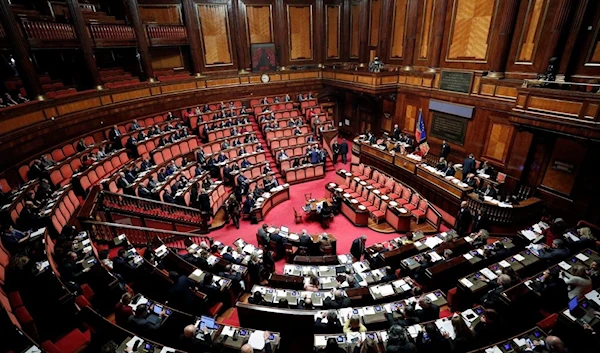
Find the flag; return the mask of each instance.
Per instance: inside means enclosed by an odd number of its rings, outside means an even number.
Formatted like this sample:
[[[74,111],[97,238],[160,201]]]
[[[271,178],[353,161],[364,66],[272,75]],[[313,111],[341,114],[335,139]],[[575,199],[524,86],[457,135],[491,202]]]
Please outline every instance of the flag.
[[[416,126],[415,137],[416,143],[420,144],[426,140],[427,138],[424,122],[421,109],[419,109],[419,114]]]
[[[427,137],[423,118],[421,109],[419,109],[419,113],[417,122],[416,127],[415,135],[415,139],[418,145],[417,149],[420,151],[422,156],[425,156],[429,151],[429,146],[427,142]]]

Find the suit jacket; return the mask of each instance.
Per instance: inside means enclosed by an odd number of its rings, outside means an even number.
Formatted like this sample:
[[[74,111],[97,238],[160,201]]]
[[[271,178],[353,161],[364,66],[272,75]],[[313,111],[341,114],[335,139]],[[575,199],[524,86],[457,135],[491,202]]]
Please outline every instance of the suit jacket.
[[[134,331],[139,331],[147,333],[150,332],[154,331],[159,329],[161,324],[159,320],[159,322],[153,322],[147,319],[147,317],[141,317],[131,316],[128,320],[131,326]]]
[[[113,271],[125,277],[131,275],[136,268],[133,266],[125,259],[117,256],[118,257],[116,257],[112,259],[113,263]]]
[[[462,173],[463,171],[463,175],[465,178],[467,174],[475,172],[475,160],[471,158],[466,158],[463,162],[463,166]]]
[[[249,198],[248,198],[244,201],[243,206],[243,213],[250,213],[251,210],[254,205],[254,200],[252,200]]]
[[[487,229],[488,224],[488,220],[487,216],[483,215],[476,215],[473,221],[472,232],[476,232],[482,229]]]
[[[327,323],[323,323],[321,317],[317,318],[314,325],[314,329],[316,333],[323,334],[328,334],[341,333],[343,330],[343,328],[339,321],[339,319],[334,321],[334,322],[328,320],[328,322]]]
[[[418,317],[421,322],[431,321],[439,319],[440,310],[439,306],[435,304],[430,304],[432,305],[428,308],[423,308],[415,311],[416,316]]]
[[[350,252],[353,256],[355,259],[360,260],[364,251],[365,247],[360,238],[356,238],[352,243],[351,247]]]
[[[121,134],[119,130],[117,129],[118,130],[111,129],[109,133],[109,139],[112,141],[114,141],[118,139],[118,138]]]
[[[483,194],[484,196],[488,196],[494,198],[496,195],[496,190],[493,188],[489,188],[491,189],[486,189]]]
[[[299,239],[299,244],[300,246],[309,248],[313,243],[312,238],[308,235],[301,235]]]
[[[166,203],[175,203],[175,200],[171,194],[165,192],[163,195],[163,201]]]
[[[445,170],[444,169],[445,176],[454,176],[456,171],[455,171],[454,167],[447,166]]]
[[[185,337],[182,333],[179,338],[178,344],[178,348],[186,352],[196,352],[200,353],[210,351],[212,344],[212,339],[210,334],[204,335],[204,339],[199,339],[195,337],[189,338]]]
[[[393,130],[392,135],[393,139],[398,140],[400,139],[401,132],[399,128]]]
[[[539,251],[539,253],[538,257],[546,260],[553,263],[558,262],[569,256],[570,252],[567,248],[563,248],[561,249],[553,249],[545,250],[543,249]]]
[[[446,158],[450,153],[451,149],[449,145],[447,144],[442,144],[441,149],[440,156]]]
[[[348,145],[346,141],[343,141],[340,145],[340,154],[347,154],[348,152]]]
[[[323,305],[325,309],[338,309],[348,307],[352,304],[350,298],[344,297],[343,298],[338,300],[334,299],[328,297],[324,300]]]

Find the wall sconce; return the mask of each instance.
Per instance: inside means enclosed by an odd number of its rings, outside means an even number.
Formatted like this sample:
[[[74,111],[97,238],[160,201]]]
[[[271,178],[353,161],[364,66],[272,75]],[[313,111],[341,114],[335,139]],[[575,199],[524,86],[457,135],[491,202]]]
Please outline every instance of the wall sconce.
[[[97,87],[96,85],[96,89],[99,91],[103,90],[104,89],[102,85],[98,85]]]

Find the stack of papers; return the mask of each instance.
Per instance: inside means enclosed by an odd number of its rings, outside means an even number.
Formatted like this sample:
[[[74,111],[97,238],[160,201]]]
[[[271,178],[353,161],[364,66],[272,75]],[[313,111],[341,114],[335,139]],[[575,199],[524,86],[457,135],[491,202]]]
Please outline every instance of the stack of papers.
[[[144,340],[141,338],[137,336],[134,336],[130,341],[126,343],[126,347],[131,348],[139,341],[139,345],[141,345],[142,344]]]
[[[485,351],[485,353],[503,353],[502,350],[501,350],[496,346],[492,346],[494,347],[487,348]]]
[[[447,319],[441,319],[435,321],[436,325],[440,331],[441,333],[445,332],[453,339],[456,337],[452,324],[451,320]]]
[[[393,288],[391,285],[387,284],[387,285],[380,286],[379,289],[382,296],[389,296],[394,294],[395,293]]]
[[[493,273],[490,269],[486,268],[485,268],[480,271],[481,273],[482,274],[490,280],[494,280],[497,279],[497,275]]]
[[[588,260],[590,258],[582,253],[580,253],[575,256],[575,257],[580,260],[584,262]]]
[[[505,268],[510,267],[510,264],[505,260],[503,260],[499,262],[499,265]]]
[[[521,261],[525,260],[525,259],[522,255],[518,254],[517,253],[514,257],[517,261],[521,262]]]
[[[563,261],[559,263],[558,262],[558,266],[562,268],[563,270],[567,271],[571,269],[573,267],[570,265],[564,261]]]
[[[537,236],[538,235],[530,230],[524,230],[521,232],[529,241],[533,241]]]
[[[248,343],[251,345],[254,350],[262,351],[263,350],[265,346],[264,331],[256,330],[255,331],[251,333]]]
[[[470,254],[468,253],[464,253],[466,254],[463,254],[463,256],[466,260],[470,260],[474,257]]]
[[[433,236],[428,238],[424,241],[425,245],[426,245],[432,249],[443,242],[440,238]]]

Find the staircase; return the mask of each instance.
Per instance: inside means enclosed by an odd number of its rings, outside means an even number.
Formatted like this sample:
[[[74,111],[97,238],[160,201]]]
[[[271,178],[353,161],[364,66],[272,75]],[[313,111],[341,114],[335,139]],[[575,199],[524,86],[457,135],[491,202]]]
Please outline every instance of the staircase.
[[[248,119],[252,125],[252,128],[256,135],[264,150],[266,161],[268,161],[272,170],[274,173],[279,185],[281,185],[286,182],[283,180],[281,172],[276,162],[275,156],[273,156],[269,147],[260,129],[260,127],[253,116]]]

